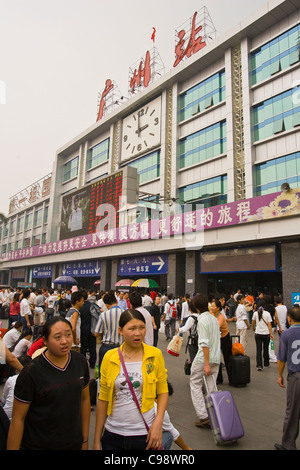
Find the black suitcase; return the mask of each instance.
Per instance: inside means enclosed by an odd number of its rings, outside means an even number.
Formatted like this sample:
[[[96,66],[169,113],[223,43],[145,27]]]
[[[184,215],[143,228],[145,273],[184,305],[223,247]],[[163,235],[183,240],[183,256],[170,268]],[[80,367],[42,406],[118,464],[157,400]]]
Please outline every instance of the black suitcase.
[[[246,387],[250,382],[250,357],[246,355],[235,355],[230,357],[229,362],[228,369],[229,381],[230,385],[238,387]]]
[[[232,355],[229,360],[228,370],[229,380],[230,385],[238,387],[246,387],[250,382],[250,357],[246,355],[240,355]],[[232,336],[231,339],[238,338],[239,343],[239,336]]]

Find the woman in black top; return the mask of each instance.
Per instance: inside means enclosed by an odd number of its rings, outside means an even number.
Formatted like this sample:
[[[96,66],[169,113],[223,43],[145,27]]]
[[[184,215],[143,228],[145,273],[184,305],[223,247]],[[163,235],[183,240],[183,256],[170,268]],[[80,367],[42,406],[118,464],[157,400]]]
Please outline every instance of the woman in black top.
[[[43,336],[46,350],[28,364],[19,375],[16,384],[12,419],[10,427],[7,446],[8,450],[20,449],[37,450],[71,450],[88,449],[88,439],[90,412],[89,385],[89,371],[87,362],[84,356],[71,350],[73,339],[70,323],[60,317],[55,317],[45,323],[43,330]]]

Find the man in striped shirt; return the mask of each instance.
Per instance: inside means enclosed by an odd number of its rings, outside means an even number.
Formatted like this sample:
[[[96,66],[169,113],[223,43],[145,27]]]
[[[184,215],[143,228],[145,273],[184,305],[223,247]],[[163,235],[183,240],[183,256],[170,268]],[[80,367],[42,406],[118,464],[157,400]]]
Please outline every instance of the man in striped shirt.
[[[123,310],[118,306],[118,302],[113,292],[109,292],[103,296],[103,301],[107,308],[107,311],[103,311],[100,315],[97,325],[95,329],[95,336],[100,337],[101,341],[101,346],[99,350],[99,371],[104,356],[107,351],[114,348],[120,346],[123,341],[123,339],[119,332],[118,328],[119,324],[119,319]]]
[[[208,310],[208,301],[206,297],[201,294],[197,294],[191,301],[199,314],[197,329],[198,333],[198,351],[192,364],[191,371],[190,381],[191,397],[198,419],[194,424],[199,427],[205,427],[210,426],[202,390],[203,382],[203,376],[214,375],[216,381],[219,369],[220,357],[220,333],[218,321]],[[208,379],[207,382],[209,392],[213,390],[214,385],[212,379]]]

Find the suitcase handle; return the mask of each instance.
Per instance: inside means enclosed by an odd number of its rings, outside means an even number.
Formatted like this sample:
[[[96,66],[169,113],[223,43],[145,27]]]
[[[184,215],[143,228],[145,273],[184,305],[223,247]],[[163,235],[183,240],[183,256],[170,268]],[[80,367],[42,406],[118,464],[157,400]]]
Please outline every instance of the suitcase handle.
[[[207,382],[207,378],[210,377],[212,378],[214,386],[214,391],[217,392],[218,390],[215,378],[213,374],[211,374],[208,376],[207,377],[204,373],[203,378],[203,380],[207,395],[208,394],[209,394]]]
[[[238,335],[231,335],[231,339],[232,345],[233,343],[232,339],[235,338],[239,338],[233,342],[237,342],[240,343],[240,336]]]

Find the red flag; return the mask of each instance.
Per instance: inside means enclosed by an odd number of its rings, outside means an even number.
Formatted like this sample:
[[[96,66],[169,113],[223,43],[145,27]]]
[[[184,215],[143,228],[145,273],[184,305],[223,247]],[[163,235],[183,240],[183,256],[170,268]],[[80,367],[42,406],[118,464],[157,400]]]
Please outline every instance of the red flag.
[[[153,42],[154,43],[155,42],[156,28],[155,27],[151,28],[153,29],[153,33],[152,34],[151,39]]]

